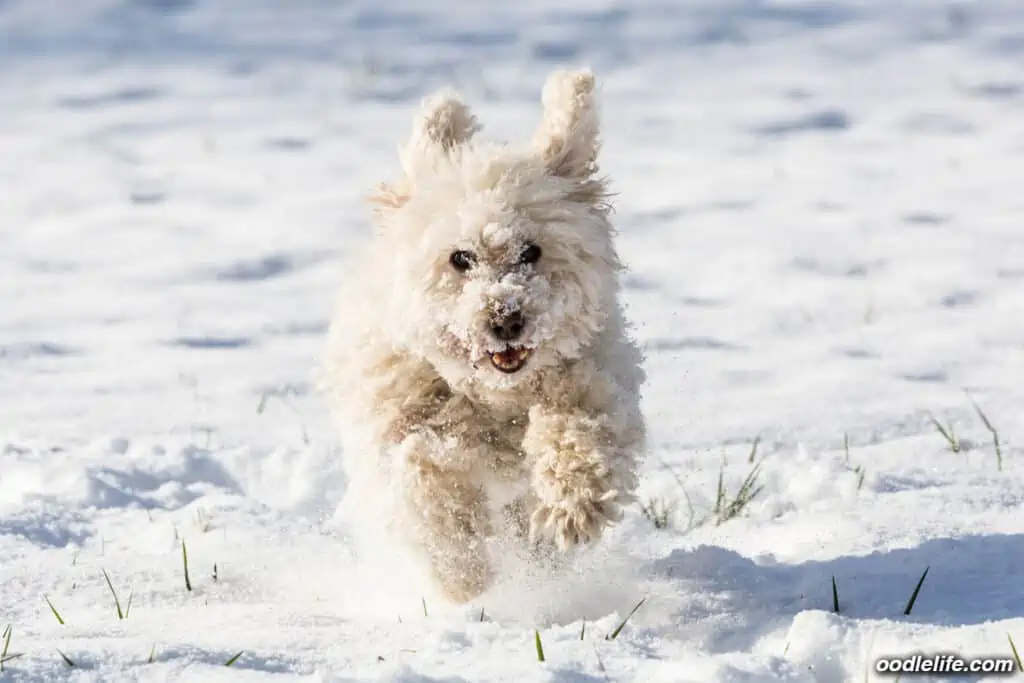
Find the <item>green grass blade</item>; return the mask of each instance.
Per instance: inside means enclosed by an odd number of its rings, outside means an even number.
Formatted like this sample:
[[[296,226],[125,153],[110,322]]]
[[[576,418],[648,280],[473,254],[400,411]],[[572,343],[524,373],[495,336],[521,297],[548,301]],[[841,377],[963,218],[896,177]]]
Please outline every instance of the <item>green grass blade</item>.
[[[833,609],[833,613],[839,614],[840,612],[839,602],[836,581],[834,575],[832,577],[832,587]]]
[[[916,601],[917,597],[926,577],[930,567],[926,567],[917,584],[905,608],[904,613],[905,616],[909,616]]]
[[[187,591],[192,592],[192,586],[189,575],[187,549],[183,538],[181,542],[184,574],[184,580]]]
[[[1011,636],[1007,633],[1008,640],[1015,660],[1018,668],[1018,672],[1024,673],[1024,664]]]
[[[119,620],[124,620],[124,614],[116,592],[113,586],[110,578],[106,571],[102,570],[105,579],[110,591],[112,594],[115,601],[116,612]]]
[[[720,471],[716,502],[712,512],[716,526],[721,524],[740,515],[749,503],[762,493],[764,486],[757,483],[760,473],[761,463],[757,463],[752,468],[741,484],[734,496],[729,501],[725,491],[722,471]]]
[[[721,513],[724,505],[725,494],[724,487],[724,462],[719,473],[718,484],[717,482],[716,498],[713,513],[717,516]]]
[[[65,625],[65,622],[61,616],[48,597],[44,595],[44,599],[48,605],[51,611],[60,625]]]
[[[751,500],[760,492],[761,486],[756,490],[753,489],[760,471],[761,463],[757,463],[751,470],[741,485],[736,498],[742,498],[747,500]]]
[[[128,598],[125,609],[124,614],[126,620],[128,616],[132,606],[134,591],[131,591]]]
[[[987,430],[991,432],[996,432],[992,424],[980,407],[976,402],[972,400],[972,404],[976,412],[982,421]]]
[[[932,424],[941,435],[949,442],[950,438],[944,427],[933,415],[929,415],[929,419]]]
[[[537,657],[539,662],[545,662],[545,657],[543,647],[539,631],[535,629],[535,644]]]
[[[58,649],[57,651],[67,666],[72,668],[76,666],[75,662],[68,657],[65,653]]]
[[[225,666],[228,667],[232,666],[236,661],[240,658],[244,651],[239,651],[226,662],[225,661]]]
[[[947,442],[950,448],[954,453],[958,453],[960,450],[960,445],[955,435],[952,425],[951,423],[948,428],[943,425],[931,414],[929,418],[934,427]]]
[[[12,635],[13,628],[10,624],[5,627],[2,635],[3,639],[3,648],[1,653],[0,651],[0,672],[2,672],[4,663],[9,660],[9,655],[8,657],[10,643]]]
[[[748,463],[754,463],[756,457],[757,451],[761,437],[759,433],[755,438],[752,444],[751,450],[748,457]]]
[[[611,634],[608,635],[606,639],[611,640],[616,639],[629,620],[640,608],[646,600],[645,597],[638,602]]]

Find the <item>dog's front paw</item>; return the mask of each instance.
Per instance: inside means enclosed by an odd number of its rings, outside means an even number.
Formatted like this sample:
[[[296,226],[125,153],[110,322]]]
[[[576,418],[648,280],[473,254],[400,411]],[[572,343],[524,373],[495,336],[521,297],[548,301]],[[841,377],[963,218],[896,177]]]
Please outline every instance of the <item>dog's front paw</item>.
[[[616,500],[617,492],[611,491],[606,493],[597,500],[586,498],[559,501],[540,505],[534,512],[530,520],[530,538],[532,543],[553,542],[561,551],[566,551],[579,544],[587,544],[599,538],[605,526],[621,517],[621,510]]]

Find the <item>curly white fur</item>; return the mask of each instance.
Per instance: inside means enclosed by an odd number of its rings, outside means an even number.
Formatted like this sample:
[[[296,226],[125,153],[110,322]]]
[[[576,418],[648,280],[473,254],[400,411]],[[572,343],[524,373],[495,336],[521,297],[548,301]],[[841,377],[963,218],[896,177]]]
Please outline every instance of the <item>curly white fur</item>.
[[[444,593],[457,602],[472,599],[488,587],[494,576],[484,541],[505,526],[536,544],[551,544],[562,550],[595,540],[632,498],[646,431],[638,400],[643,376],[640,353],[630,339],[618,299],[620,263],[614,247],[607,187],[598,172],[599,130],[592,73],[585,71],[552,73],[543,91],[544,116],[531,145],[524,148],[472,140],[480,127],[467,106],[448,90],[424,102],[407,144],[398,152],[403,173],[399,181],[381,186],[375,196],[377,235],[354,260],[331,328],[327,380],[338,414],[343,418],[349,505],[366,516],[383,515],[427,560]],[[516,328],[501,339],[495,321]]]

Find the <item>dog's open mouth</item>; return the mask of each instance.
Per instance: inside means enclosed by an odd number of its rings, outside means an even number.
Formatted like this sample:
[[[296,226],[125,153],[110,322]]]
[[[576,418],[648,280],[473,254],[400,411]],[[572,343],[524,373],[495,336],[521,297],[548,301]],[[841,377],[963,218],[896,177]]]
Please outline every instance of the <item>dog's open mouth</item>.
[[[491,361],[495,368],[504,373],[515,373],[523,367],[533,352],[532,349],[524,347],[508,347],[505,350],[491,354]]]

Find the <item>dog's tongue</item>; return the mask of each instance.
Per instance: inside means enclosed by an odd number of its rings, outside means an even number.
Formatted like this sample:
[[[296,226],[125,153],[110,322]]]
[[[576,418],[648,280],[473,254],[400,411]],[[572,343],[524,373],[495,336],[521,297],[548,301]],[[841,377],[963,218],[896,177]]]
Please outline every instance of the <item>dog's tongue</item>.
[[[519,360],[520,350],[515,348],[510,348],[499,352],[495,352],[492,356],[495,360],[503,364],[511,364],[516,362]]]

